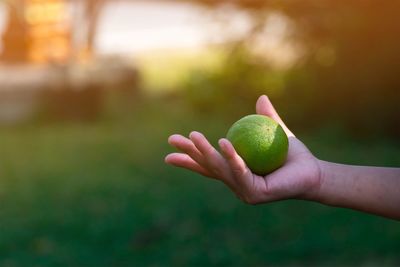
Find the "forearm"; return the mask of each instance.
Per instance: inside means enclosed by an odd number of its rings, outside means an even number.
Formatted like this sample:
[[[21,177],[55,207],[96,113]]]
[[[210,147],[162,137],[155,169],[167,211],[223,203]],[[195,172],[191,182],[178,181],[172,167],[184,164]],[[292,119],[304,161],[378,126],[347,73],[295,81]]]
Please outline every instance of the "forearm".
[[[315,200],[324,204],[333,206],[349,208],[379,215],[395,219],[400,220],[400,168],[394,168],[368,167],[337,164],[323,161],[320,161],[321,175],[321,184]]]

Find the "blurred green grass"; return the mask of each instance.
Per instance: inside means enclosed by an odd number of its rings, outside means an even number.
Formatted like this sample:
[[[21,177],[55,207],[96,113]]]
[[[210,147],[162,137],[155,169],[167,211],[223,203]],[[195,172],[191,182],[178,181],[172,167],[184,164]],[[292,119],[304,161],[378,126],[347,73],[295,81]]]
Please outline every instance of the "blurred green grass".
[[[166,92],[173,93],[178,90],[182,90],[182,83],[187,79],[192,70],[205,69],[209,71],[215,71],[221,64],[226,56],[226,52],[221,51],[221,48],[211,47],[206,50],[179,50],[173,49],[157,51],[153,51],[149,53],[144,53],[136,57],[136,62],[140,67],[140,71],[143,77],[143,86],[146,90],[148,94],[156,95],[161,93],[165,94]]]
[[[185,134],[194,129],[204,132],[215,142],[233,122],[218,116],[210,118],[184,110],[179,101],[144,97],[135,107],[124,110],[125,116],[110,115],[99,121],[90,124],[78,123],[38,123],[0,129],[0,266],[97,266],[230,265],[234,266],[287,265],[351,265],[392,266],[399,265],[400,230],[398,222],[343,209],[325,207],[318,204],[299,201],[288,201],[252,207],[241,203],[221,184],[186,171],[166,166],[163,162],[164,155],[173,150],[165,143],[168,136],[176,131]],[[350,137],[338,128],[325,128],[312,132],[304,132],[299,135],[316,155],[324,159],[356,164],[369,164],[387,166],[400,166],[400,142],[389,139],[365,139]]]

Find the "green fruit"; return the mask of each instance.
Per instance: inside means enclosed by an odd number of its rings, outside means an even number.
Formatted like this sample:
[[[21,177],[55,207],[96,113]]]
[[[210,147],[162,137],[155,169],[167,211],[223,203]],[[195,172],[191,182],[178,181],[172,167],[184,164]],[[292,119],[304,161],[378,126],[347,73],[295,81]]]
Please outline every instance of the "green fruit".
[[[284,131],[280,125],[269,117],[261,115],[250,115],[241,119],[232,125],[227,134],[227,138],[232,144],[237,152],[243,159],[252,172],[259,175],[267,175],[280,167],[285,163],[288,150],[288,139]]]

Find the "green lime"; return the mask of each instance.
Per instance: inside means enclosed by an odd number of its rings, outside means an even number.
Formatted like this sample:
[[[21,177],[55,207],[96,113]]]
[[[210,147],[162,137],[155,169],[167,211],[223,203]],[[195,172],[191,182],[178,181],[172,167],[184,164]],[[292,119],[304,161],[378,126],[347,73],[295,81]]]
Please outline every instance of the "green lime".
[[[276,122],[267,116],[259,115],[248,115],[233,124],[227,134],[227,138],[232,144],[237,152],[243,159],[252,172],[259,175],[267,175],[280,167],[285,163],[288,151],[288,139],[282,127]]]

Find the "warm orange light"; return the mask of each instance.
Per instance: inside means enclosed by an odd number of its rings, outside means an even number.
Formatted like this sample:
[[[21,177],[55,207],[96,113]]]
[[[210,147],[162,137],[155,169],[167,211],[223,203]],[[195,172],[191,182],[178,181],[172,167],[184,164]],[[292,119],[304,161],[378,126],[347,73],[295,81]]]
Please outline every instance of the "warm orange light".
[[[64,0],[26,0],[24,13],[26,22],[28,26],[28,35],[29,45],[28,60],[33,63],[38,63],[57,62],[62,63],[68,61],[71,55],[71,34],[67,16],[67,7]]]
[[[55,1],[38,1],[27,5],[27,7],[25,10],[25,18],[28,24],[34,25],[42,23],[56,23],[62,21],[66,19],[66,6],[63,2]]]

